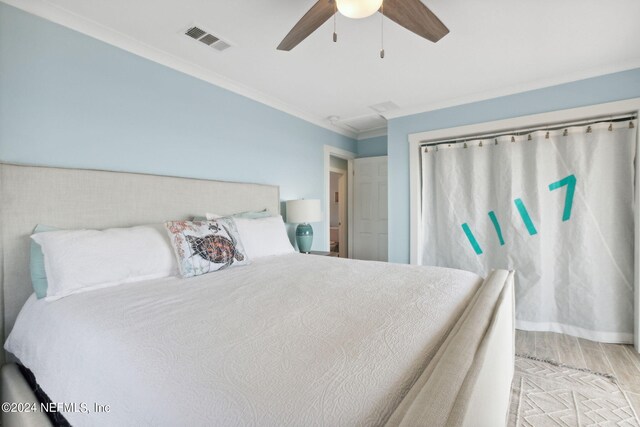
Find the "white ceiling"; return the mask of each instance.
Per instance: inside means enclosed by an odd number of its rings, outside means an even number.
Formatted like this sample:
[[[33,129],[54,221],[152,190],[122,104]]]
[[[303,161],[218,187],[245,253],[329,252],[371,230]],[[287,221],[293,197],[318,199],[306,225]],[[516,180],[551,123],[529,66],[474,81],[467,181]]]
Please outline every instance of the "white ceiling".
[[[333,22],[329,21],[291,52],[276,51],[276,46],[296,22],[313,4],[315,0],[3,0],[10,4],[266,103],[308,120],[353,136],[376,134],[382,125],[370,106],[390,101],[400,108],[384,115],[392,117],[521,91],[640,66],[640,0],[423,0],[452,31],[436,44],[426,41],[386,19],[384,25],[386,59],[380,59],[380,14],[359,21],[337,16],[339,43],[331,42]],[[232,48],[220,53],[182,35],[182,30],[195,23],[232,44]],[[365,124],[362,129],[350,124]]]

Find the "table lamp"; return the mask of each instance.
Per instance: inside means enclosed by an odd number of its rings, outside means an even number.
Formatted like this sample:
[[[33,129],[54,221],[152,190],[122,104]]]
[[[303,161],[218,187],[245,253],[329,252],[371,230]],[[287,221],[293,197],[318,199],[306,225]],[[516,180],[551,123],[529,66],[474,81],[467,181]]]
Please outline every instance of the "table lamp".
[[[286,210],[287,222],[299,224],[296,229],[296,241],[300,252],[305,253],[310,253],[313,239],[313,231],[312,226],[308,223],[315,222],[320,222],[322,214],[320,206],[320,200],[316,199],[302,199],[300,200],[292,200],[286,202]]]

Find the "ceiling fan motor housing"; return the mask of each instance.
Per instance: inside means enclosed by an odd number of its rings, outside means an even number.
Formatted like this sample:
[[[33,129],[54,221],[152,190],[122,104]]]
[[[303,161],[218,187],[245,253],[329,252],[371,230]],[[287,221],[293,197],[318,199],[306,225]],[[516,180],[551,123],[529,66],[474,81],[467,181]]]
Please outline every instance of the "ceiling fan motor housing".
[[[356,19],[365,18],[372,15],[378,11],[382,5],[383,0],[336,0],[338,11],[343,15],[347,17]]]

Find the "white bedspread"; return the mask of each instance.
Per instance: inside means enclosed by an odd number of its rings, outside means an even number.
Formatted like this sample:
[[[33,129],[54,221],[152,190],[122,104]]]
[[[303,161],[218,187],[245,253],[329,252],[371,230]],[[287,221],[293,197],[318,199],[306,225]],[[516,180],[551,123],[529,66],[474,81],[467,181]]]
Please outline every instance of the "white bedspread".
[[[48,303],[33,297],[25,304],[4,347],[34,373],[40,385],[54,402],[85,403],[92,412],[94,403],[111,406],[109,413],[64,413],[72,425],[289,425],[300,426],[383,425],[429,362],[483,280],[472,273],[449,269],[419,267],[294,254],[258,259],[253,264],[189,279],[170,278],[87,292]]]

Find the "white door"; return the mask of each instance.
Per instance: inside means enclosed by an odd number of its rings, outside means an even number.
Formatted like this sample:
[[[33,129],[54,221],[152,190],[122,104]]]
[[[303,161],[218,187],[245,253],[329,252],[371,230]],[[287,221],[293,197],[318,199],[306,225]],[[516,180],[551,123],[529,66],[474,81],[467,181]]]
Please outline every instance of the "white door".
[[[388,214],[387,191],[387,156],[357,159],[354,160],[354,182],[353,189],[354,210],[353,251],[352,258],[368,260],[388,261]]]

